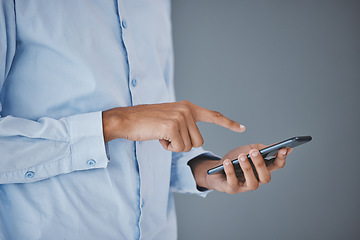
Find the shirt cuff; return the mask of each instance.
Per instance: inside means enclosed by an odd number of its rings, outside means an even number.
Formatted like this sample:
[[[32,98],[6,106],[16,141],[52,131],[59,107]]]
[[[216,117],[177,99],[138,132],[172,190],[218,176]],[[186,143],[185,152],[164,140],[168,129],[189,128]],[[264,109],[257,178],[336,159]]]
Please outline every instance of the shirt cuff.
[[[68,122],[70,131],[70,139],[71,149],[72,167],[73,171],[80,170],[84,170],[96,168],[106,168],[109,161],[107,156],[105,144],[103,135],[102,120],[102,112],[100,111],[98,112],[94,112],[83,114],[75,115],[68,118]]]
[[[186,153],[185,152],[179,153],[173,153],[172,167],[171,174],[171,190],[175,192],[183,193],[196,194],[200,196],[205,197],[208,193],[212,191],[212,190],[203,189],[199,189],[194,178],[192,171],[190,167],[187,163],[191,160],[201,155],[205,155],[209,156],[209,159],[221,159],[221,158],[208,151],[206,151],[201,148],[193,148],[192,150]]]

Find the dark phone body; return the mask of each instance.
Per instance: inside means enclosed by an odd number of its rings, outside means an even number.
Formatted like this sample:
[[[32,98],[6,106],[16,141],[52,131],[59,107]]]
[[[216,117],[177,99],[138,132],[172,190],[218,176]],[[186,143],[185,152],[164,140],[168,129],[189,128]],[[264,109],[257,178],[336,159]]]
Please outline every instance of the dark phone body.
[[[293,148],[300,145],[310,141],[312,140],[312,136],[297,136],[299,137],[294,137],[278,143],[272,145],[263,149],[259,150],[260,154],[262,155],[265,160],[269,157],[276,155],[277,151],[283,148],[284,148],[288,147]],[[224,169],[223,165],[219,165],[219,166],[212,168],[207,171],[207,174],[210,175],[220,171],[225,170]],[[231,161],[233,165],[239,165],[239,159],[235,159]],[[251,159],[249,154],[248,153],[247,157],[250,161],[251,163]]]

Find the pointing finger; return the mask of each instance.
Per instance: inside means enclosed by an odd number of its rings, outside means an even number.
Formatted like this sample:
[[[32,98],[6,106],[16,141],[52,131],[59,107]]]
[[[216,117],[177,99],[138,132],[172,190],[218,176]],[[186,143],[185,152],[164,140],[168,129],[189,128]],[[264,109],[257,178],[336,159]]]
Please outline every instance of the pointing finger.
[[[226,117],[219,112],[206,109],[196,105],[192,104],[193,113],[195,121],[200,121],[212,123],[229,129],[233,131],[240,132],[244,132],[246,127]]]

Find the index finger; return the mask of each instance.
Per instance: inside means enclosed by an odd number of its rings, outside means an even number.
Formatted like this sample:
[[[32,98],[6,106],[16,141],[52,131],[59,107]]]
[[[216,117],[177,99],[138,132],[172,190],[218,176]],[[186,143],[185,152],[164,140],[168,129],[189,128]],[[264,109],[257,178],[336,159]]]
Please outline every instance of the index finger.
[[[240,132],[244,132],[246,127],[226,117],[219,112],[210,110],[196,105],[192,104],[193,115],[196,122],[200,121],[212,123],[229,129],[233,131]]]

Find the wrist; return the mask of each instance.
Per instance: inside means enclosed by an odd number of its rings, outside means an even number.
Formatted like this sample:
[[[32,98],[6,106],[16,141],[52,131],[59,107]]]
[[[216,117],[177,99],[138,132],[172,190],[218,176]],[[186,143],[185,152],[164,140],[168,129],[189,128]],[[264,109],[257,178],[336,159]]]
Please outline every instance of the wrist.
[[[188,165],[191,167],[194,178],[197,184],[199,190],[204,191],[204,189],[213,189],[213,188],[208,180],[208,177],[207,170],[211,168],[220,164],[219,162],[219,158],[215,156],[205,154],[197,157],[188,162]]]
[[[125,137],[121,134],[124,134],[124,122],[123,117],[119,113],[118,109],[111,109],[102,112],[103,133],[104,137],[104,141],[107,142],[117,138],[121,138]]]

